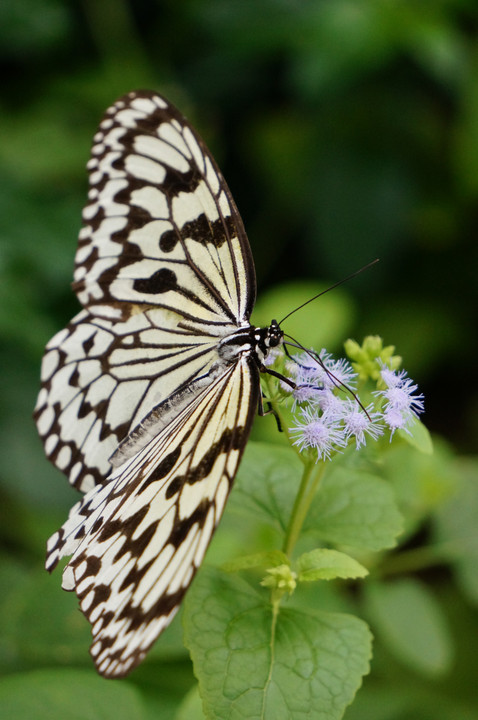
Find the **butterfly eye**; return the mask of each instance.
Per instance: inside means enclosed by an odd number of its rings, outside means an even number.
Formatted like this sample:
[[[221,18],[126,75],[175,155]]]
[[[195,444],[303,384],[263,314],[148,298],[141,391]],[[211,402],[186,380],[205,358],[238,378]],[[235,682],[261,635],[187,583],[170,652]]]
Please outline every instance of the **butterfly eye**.
[[[283,340],[283,336],[282,333],[278,333],[272,332],[268,338],[269,342],[269,346],[272,347],[276,347],[281,344]]]

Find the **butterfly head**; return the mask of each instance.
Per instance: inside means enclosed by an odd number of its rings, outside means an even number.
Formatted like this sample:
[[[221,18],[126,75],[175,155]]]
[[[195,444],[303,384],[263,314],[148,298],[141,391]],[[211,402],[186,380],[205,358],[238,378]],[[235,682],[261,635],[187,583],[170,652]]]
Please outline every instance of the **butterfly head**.
[[[271,349],[278,347],[283,343],[284,334],[276,320],[272,320],[271,324],[267,327],[263,328],[254,328],[254,348],[255,356],[261,366],[268,355]]]
[[[264,341],[267,348],[274,348],[279,346],[283,343],[284,334],[277,321],[275,319],[271,321],[270,327],[266,328],[266,332]]]

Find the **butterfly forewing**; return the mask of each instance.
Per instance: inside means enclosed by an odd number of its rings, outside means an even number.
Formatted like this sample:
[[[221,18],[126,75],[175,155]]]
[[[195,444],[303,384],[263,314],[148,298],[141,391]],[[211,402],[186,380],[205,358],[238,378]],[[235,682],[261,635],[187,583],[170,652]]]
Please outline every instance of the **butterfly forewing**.
[[[253,265],[243,225],[225,181],[202,141],[181,114],[160,96],[145,92],[131,94],[115,103],[106,113],[95,136],[90,163],[90,201],[83,212],[84,226],[80,234],[74,278],[74,286],[82,304],[94,313],[127,313],[129,304],[153,304],[178,314],[182,317],[207,322],[236,322],[249,316],[255,299],[255,283]],[[118,308],[116,301],[126,303]]]

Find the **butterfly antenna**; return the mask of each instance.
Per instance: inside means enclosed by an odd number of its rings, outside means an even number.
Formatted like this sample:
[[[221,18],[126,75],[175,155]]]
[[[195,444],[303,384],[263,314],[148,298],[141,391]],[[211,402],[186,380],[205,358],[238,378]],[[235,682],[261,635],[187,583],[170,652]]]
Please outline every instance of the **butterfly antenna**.
[[[317,362],[331,379],[335,386],[339,388],[342,387],[351,395],[363,411],[370,422],[371,420],[369,413],[355,392],[346,384],[337,378],[325,365],[319,354],[315,351],[306,349],[294,338],[288,334],[284,334],[284,337],[293,342],[286,342],[291,347],[298,349],[305,353],[313,360]],[[283,344],[284,350],[289,359],[294,360],[288,350],[285,343]]]
[[[367,264],[344,278],[336,282],[325,290],[322,291],[306,301],[286,315],[278,324],[281,327],[282,323],[292,315],[301,309],[321,296],[350,280],[359,274],[368,269],[374,265],[380,260],[377,257],[376,259]]]

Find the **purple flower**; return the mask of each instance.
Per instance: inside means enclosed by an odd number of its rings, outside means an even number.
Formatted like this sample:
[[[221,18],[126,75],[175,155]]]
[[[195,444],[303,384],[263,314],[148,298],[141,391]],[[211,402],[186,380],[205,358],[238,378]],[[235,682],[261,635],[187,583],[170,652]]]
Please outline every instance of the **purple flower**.
[[[344,400],[339,397],[330,387],[324,387],[317,395],[316,401],[321,410],[328,413],[330,417],[334,417],[338,420],[342,419]]]
[[[347,438],[354,437],[357,449],[366,444],[366,434],[375,440],[384,433],[383,426],[379,420],[381,416],[379,412],[373,410],[373,405],[371,404],[366,408],[366,412],[355,400],[351,399],[344,401],[343,416],[344,427]]]
[[[419,387],[409,378],[404,370],[397,372],[383,366],[381,370],[381,377],[387,386],[385,390],[376,391],[374,394],[385,399],[383,411],[383,419],[392,431],[391,436],[397,428],[407,430],[407,425],[416,417],[424,411],[424,398],[423,394],[415,394]]]
[[[294,399],[293,410],[295,410],[297,404],[301,404],[306,402],[310,402],[319,401],[320,395],[323,391],[323,389],[317,386],[306,384],[297,384],[296,388],[292,390],[292,395]]]
[[[318,354],[313,351],[309,353],[305,352],[295,355],[292,360],[286,363],[286,369],[293,378],[298,387],[294,394],[296,402],[302,402],[300,390],[300,385],[310,389],[304,392],[305,400],[309,400],[314,389],[320,392],[324,388],[336,389],[345,386],[349,387],[354,386],[357,376],[350,364],[344,359],[334,360],[331,355],[323,349]]]
[[[268,349],[269,350],[267,355],[264,360],[264,366],[268,367],[273,365],[277,358],[283,354],[283,351],[281,347],[273,347]]]
[[[395,371],[380,362],[380,377],[386,389],[373,392],[377,400],[364,408],[354,388],[358,376],[345,359],[334,360],[324,349],[319,354],[314,352],[298,354],[286,362],[286,368],[296,385],[293,389],[283,383],[283,387],[291,393],[293,400],[292,410],[295,414],[295,425],[290,431],[294,444],[302,450],[316,449],[318,459],[330,459],[333,454],[341,451],[352,441],[358,450],[366,444],[367,439],[377,440],[384,432],[386,425],[390,430],[390,440],[397,428],[406,430],[411,421],[424,410],[423,394],[417,392],[419,387],[407,376],[406,370]],[[344,395],[348,389],[352,396]]]
[[[326,412],[319,415],[319,409],[312,406],[308,406],[300,409],[300,417],[296,419],[297,425],[290,430],[291,434],[297,436],[293,443],[299,447],[301,451],[310,448],[315,448],[318,454],[318,458],[329,459],[333,451],[338,451],[346,445],[346,440],[343,429],[338,420],[331,414]]]
[[[343,358],[336,360],[327,357],[327,360],[324,364],[326,369],[329,382],[333,387],[342,386],[346,386],[353,389],[355,386],[357,378],[357,374],[347,360]]]

